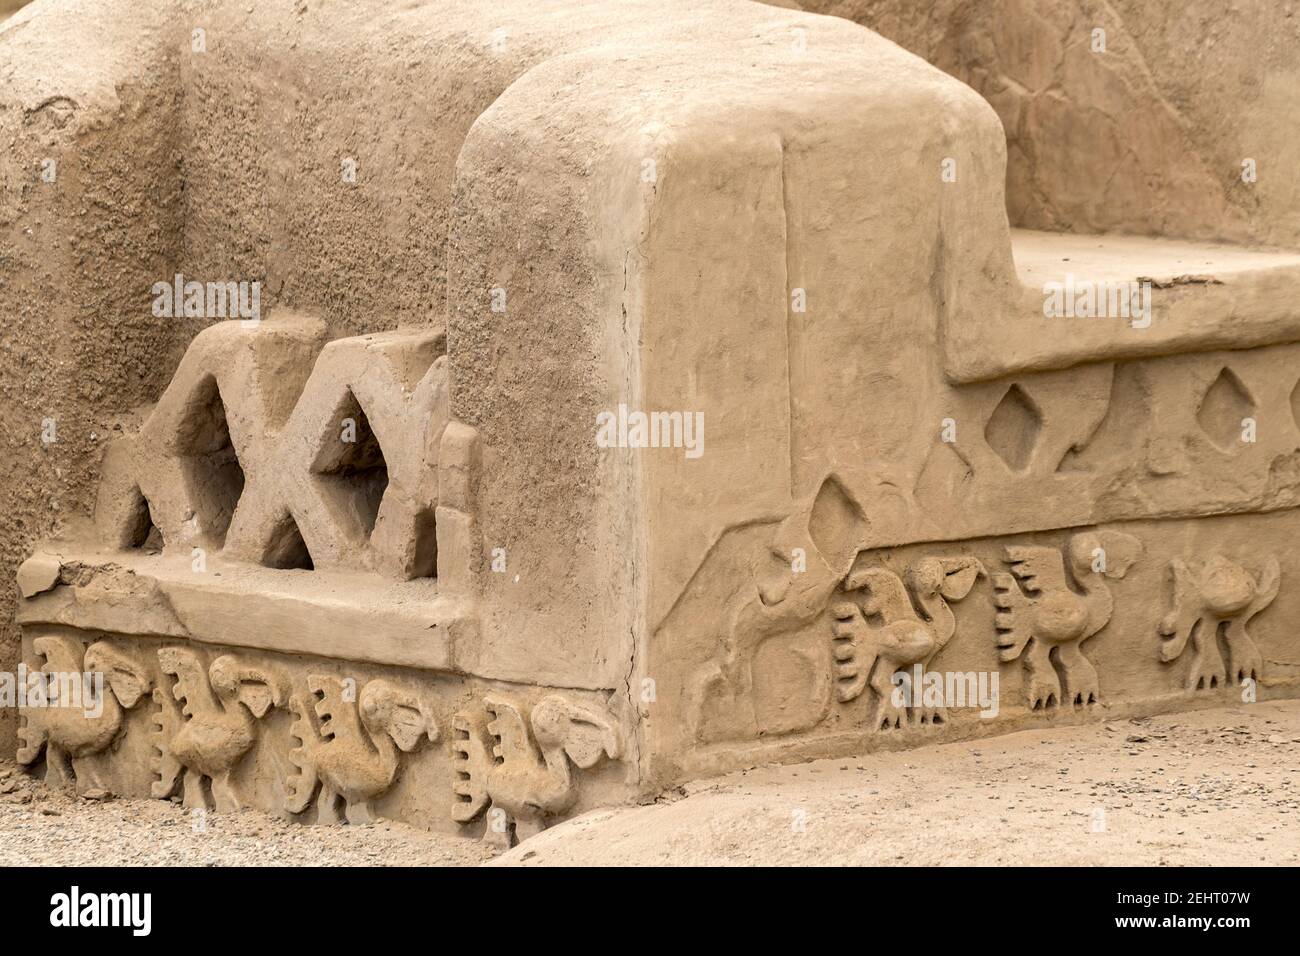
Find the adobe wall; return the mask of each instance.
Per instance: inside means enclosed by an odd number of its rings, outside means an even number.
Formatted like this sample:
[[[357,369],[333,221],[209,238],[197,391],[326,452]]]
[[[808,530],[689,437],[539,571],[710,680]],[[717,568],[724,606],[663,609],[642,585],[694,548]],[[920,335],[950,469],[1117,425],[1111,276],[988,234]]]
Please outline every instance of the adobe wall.
[[[804,10],[849,18],[881,33],[973,87],[993,104],[1008,133],[1007,208],[1013,225],[1037,229],[1146,234],[1294,246],[1300,238],[1300,187],[1290,172],[1300,161],[1300,145],[1285,117],[1300,94],[1300,20],[1285,4],[1257,4],[1229,13],[1211,0],[1168,5],[1137,0],[994,0],[973,4],[952,0],[921,4],[900,0],[800,0]],[[1255,158],[1258,182],[1242,182],[1242,162]],[[1105,30],[1105,53],[1093,52],[1093,29]]]
[[[179,242],[152,275],[122,277],[125,288],[142,290],[178,271],[193,279],[264,281],[267,327],[247,342],[226,325],[200,334],[141,431],[113,445],[90,537],[73,528],[37,555],[22,573],[29,661],[89,662],[119,653],[123,708],[149,686],[165,706],[174,652],[132,643],[138,637],[332,657],[461,674],[452,696],[436,704],[438,726],[474,737],[471,678],[601,695],[618,726],[570,754],[583,768],[603,752],[622,761],[622,786],[641,790],[638,730],[626,707],[647,663],[648,616],[663,614],[737,501],[726,485],[757,462],[777,463],[753,497],[780,508],[814,481],[818,463],[792,469],[787,433],[833,457],[863,440],[864,422],[828,438],[819,414],[775,427],[760,444],[713,445],[702,472],[594,448],[590,428],[599,411],[653,400],[742,425],[746,379],[713,356],[732,343],[697,340],[700,308],[736,346],[754,332],[750,306],[761,307],[765,335],[785,336],[784,281],[803,250],[816,281],[824,218],[886,189],[897,205],[866,231],[855,214],[838,233],[862,256],[891,249],[894,224],[911,217],[918,251],[880,262],[881,294],[872,327],[900,338],[895,298],[921,330],[938,326],[931,266],[947,248],[938,290],[974,312],[992,307],[1011,274],[1007,244],[986,242],[989,228],[1006,236],[999,189],[1002,136],[987,104],[922,62],[848,22],[723,1],[665,11],[661,4],[521,4],[485,15],[479,5],[324,16],[283,5],[186,10],[174,20],[180,90],[168,167],[183,176]],[[320,462],[301,460],[299,444],[330,437],[332,399],[346,388],[365,402],[397,483],[393,445],[437,470],[438,573],[397,568],[398,592],[374,538],[351,551],[342,537],[357,499],[299,498],[292,487]],[[446,324],[446,365],[421,349],[373,394],[364,361],[321,372],[337,346],[365,356],[381,329]],[[473,438],[482,460],[439,434],[384,432],[409,415],[392,392],[444,387],[449,413]],[[776,281],[753,298],[719,232],[747,194],[758,198],[753,267]],[[971,174],[966,192],[942,192],[928,174],[895,163],[918,110],[937,120],[914,157],[919,165],[951,151]],[[187,687],[227,687],[226,671],[266,674],[266,667],[214,651],[189,664]],[[356,594],[361,609],[398,605],[390,625],[346,629],[358,610],[328,614],[336,595]],[[281,543],[286,504],[314,560],[307,580]],[[880,180],[839,185],[866,142],[879,152]],[[537,704],[533,732],[561,718],[592,724],[570,700]],[[937,375],[941,356],[917,348],[900,368]],[[297,688],[324,681],[309,661],[287,658]],[[190,548],[214,552],[212,577],[190,573]],[[135,793],[146,768],[133,756],[119,785]],[[690,279],[689,262],[711,261],[716,287]],[[838,348],[844,331],[830,325],[809,353]],[[39,759],[39,713],[29,725],[28,758]],[[411,613],[436,613],[418,642]],[[382,399],[398,410],[386,424],[368,403]],[[486,556],[500,546],[509,570],[488,569]],[[454,490],[468,470],[475,473],[473,496]],[[772,378],[761,391],[786,395],[791,386]],[[815,55],[805,59],[800,32],[811,33]],[[509,293],[503,309],[492,308],[495,287]],[[125,640],[93,645],[97,629]],[[426,487],[404,489],[433,506]]]
[[[846,20],[742,2],[462,3],[400,9],[379,1],[325,11],[286,2],[178,5],[168,27],[124,35],[86,93],[9,112],[34,164],[36,115],[92,136],[71,143],[91,179],[56,180],[54,197],[19,206],[11,232],[24,300],[39,347],[20,339],[4,379],[31,420],[50,380],[69,409],[136,417],[102,456],[70,441],[26,493],[68,490],[33,531],[12,529],[15,553],[48,535],[18,572],[25,663],[110,674],[113,709],[89,753],[63,766],[79,726],[41,709],[26,711],[19,758],[76,782],[221,808],[244,803],[324,823],[379,814],[491,836],[490,803],[530,830],[568,812],[641,797],[716,770],[1220,701],[1246,684],[1261,696],[1294,696],[1295,557],[1287,548],[1300,495],[1295,256],[1241,254],[1222,275],[1178,283],[1169,263],[1210,251],[1147,245],[1162,323],[1060,326],[1014,251],[1004,192],[1007,138],[990,102],[913,54]],[[999,720],[893,701],[888,680],[899,668],[1004,676],[1008,698]],[[261,282],[264,320],[162,319],[150,311],[150,287],[180,272],[189,280]],[[706,449],[599,447],[597,417],[622,406],[703,416]],[[1201,236],[1177,190],[1133,199]],[[160,83],[145,104],[114,99],[133,69]],[[0,31],[32,60],[51,51],[23,40],[26,11]],[[1076,257],[1050,245],[1040,256],[1054,269]],[[32,439],[14,446],[17,462],[44,454]],[[87,491],[102,470],[92,526]],[[84,16],[76,29],[117,35]]]
[[[178,42],[171,20],[181,4],[39,2],[0,24],[0,43],[7,66],[0,94],[0,133],[7,144],[0,162],[0,308],[6,317],[5,346],[0,352],[0,483],[6,506],[0,510],[0,567],[10,576],[37,541],[91,509],[103,443],[131,421],[134,408],[157,398],[197,327],[153,318],[148,288],[176,262],[183,242],[180,159],[174,132],[180,117]],[[14,590],[0,588],[0,669],[12,671],[18,660],[18,633],[13,624]],[[14,744],[15,717],[7,709],[0,719],[0,747]]]

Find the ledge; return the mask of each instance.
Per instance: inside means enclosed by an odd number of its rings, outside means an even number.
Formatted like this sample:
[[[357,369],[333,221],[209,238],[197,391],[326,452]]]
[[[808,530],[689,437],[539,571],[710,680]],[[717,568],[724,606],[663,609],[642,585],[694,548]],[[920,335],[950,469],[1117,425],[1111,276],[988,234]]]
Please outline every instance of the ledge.
[[[454,644],[476,633],[476,619],[464,604],[439,594],[435,579],[396,583],[373,575],[348,572],[274,570],[210,558],[205,572],[194,572],[187,558],[114,551],[54,551],[46,547],[22,566],[46,570],[53,559],[60,565],[57,581],[20,601],[16,617],[20,625],[51,624],[123,634],[195,641],[433,670],[455,671]],[[44,574],[25,577],[45,581]]]
[[[1300,253],[1257,250],[1227,245],[1125,236],[1088,236],[1015,230],[1011,240],[1019,289],[1002,314],[983,317],[978,325],[948,321],[945,344],[947,376],[956,383],[987,380],[1011,374],[1062,369],[1089,362],[1227,349],[1239,349],[1300,341]],[[1150,282],[1151,321],[1148,327],[1137,327],[1123,317],[1044,317],[1045,284],[1071,278],[1076,283]]]

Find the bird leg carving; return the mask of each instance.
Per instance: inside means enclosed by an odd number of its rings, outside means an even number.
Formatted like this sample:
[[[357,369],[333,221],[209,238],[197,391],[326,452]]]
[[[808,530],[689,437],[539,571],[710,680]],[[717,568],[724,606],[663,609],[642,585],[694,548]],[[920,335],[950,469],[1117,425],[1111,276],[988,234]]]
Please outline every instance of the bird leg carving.
[[[993,574],[996,612],[995,623],[1000,659],[1005,662],[1023,658],[1025,696],[1031,711],[1061,706],[1089,706],[1100,701],[1098,673],[1082,651],[1082,643],[1101,631],[1111,619],[1115,602],[1105,579],[1122,579],[1141,553],[1141,543],[1131,535],[1110,531],[1087,531],[1072,536],[1063,550],[1040,546],[1007,546],[1003,557],[1011,570]]]
[[[1160,659],[1167,663],[1180,658],[1190,641],[1193,650],[1185,685],[1188,691],[1224,688],[1230,675],[1236,684],[1259,680],[1263,672],[1263,657],[1247,629],[1247,623],[1275,600],[1280,586],[1280,564],[1275,556],[1267,559],[1257,578],[1241,565],[1215,554],[1203,562],[1190,562],[1175,558],[1168,566],[1173,588],[1173,606],[1157,626],[1161,636]],[[1218,637],[1224,637],[1228,660],[1219,652]]]
[[[859,554],[842,585],[847,598],[832,605],[832,651],[837,697],[843,704],[853,700],[869,685],[875,694],[874,727],[878,730],[898,729],[908,724],[939,726],[948,720],[944,704],[925,702],[925,673],[935,655],[947,644],[956,630],[956,621],[948,602],[964,599],[984,569],[978,560],[969,557],[920,559],[908,568],[904,578],[873,562],[873,555]],[[902,671],[901,684],[896,684],[895,675]]]
[[[500,810],[509,818],[505,830],[521,840],[545,827],[549,818],[570,808],[578,798],[578,780],[574,770],[592,769],[605,758],[618,760],[622,754],[622,732],[609,714],[558,694],[549,694],[532,707],[510,695],[491,694],[484,697],[482,710],[461,711],[453,719],[453,753],[458,759],[453,777],[453,819],[464,824]],[[491,837],[493,821],[489,820],[485,838]]]

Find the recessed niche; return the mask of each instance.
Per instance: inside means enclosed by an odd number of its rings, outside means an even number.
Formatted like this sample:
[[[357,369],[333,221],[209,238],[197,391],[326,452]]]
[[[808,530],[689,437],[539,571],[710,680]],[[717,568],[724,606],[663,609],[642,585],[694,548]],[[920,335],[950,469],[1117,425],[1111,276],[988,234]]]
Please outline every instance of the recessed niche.
[[[157,553],[162,551],[164,543],[161,533],[153,521],[148,503],[137,485],[129,492],[130,499],[125,510],[126,524],[123,530],[123,542],[128,549],[138,550],[148,553]]]
[[[1042,427],[1041,415],[1019,385],[1011,385],[986,423],[985,436],[987,444],[1013,471],[1022,471],[1027,468],[1032,458]]]
[[[314,570],[314,564],[297,522],[290,513],[286,512],[278,521],[263,553],[261,563],[266,567],[280,569]]]
[[[181,463],[189,503],[201,533],[219,546],[223,543],[245,483],[245,476],[232,444],[225,405],[214,376],[207,376],[200,382],[186,407],[178,427],[175,444]]]
[[[437,552],[435,514],[434,509],[427,509],[418,514],[415,521],[413,556],[409,574],[413,578],[431,578],[437,576]]]
[[[335,518],[342,523],[349,536],[359,540],[367,539],[374,528],[382,499],[388,484],[388,469],[384,453],[364,411],[350,388],[342,397],[321,440],[311,470],[319,482]]]
[[[1255,410],[1255,402],[1244,385],[1233,371],[1224,367],[1203,396],[1196,418],[1200,426],[1215,445],[1226,452],[1240,449],[1244,427],[1243,421]]]

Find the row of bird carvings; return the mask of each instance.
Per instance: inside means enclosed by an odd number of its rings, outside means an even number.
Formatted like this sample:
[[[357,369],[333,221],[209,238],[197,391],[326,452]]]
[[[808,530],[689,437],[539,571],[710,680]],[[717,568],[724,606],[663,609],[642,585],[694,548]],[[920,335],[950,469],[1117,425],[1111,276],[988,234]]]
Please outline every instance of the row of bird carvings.
[[[364,681],[307,673],[303,687],[295,688],[279,668],[251,663],[234,654],[220,654],[210,661],[189,646],[166,646],[157,650],[159,680],[153,688],[153,797],[178,798],[188,808],[237,809],[244,805],[235,782],[236,772],[255,744],[269,713],[278,708],[292,713],[290,760],[294,769],[285,782],[285,811],[298,816],[314,805],[316,823],[366,823],[375,817],[374,803],[396,783],[406,755],[443,737],[437,721],[422,697],[383,677]],[[578,780],[570,763],[583,770],[622,756],[622,734],[608,712],[552,692],[532,706],[510,694],[490,694],[452,718],[452,818],[465,824],[495,810],[507,828],[530,832],[571,807],[578,797]],[[86,707],[44,706],[23,708],[18,763],[31,766],[45,753],[47,782],[84,788],[101,786],[96,762],[79,759],[112,752],[127,729],[126,713],[148,697],[153,681],[140,656],[103,639],[88,646],[66,635],[41,635],[31,642],[46,675],[103,675],[103,688],[93,716]]]
[[[1080,647],[1109,624],[1115,603],[1107,580],[1123,578],[1143,548],[1134,536],[1110,530],[1076,533],[1062,549],[1040,546],[1007,546],[1002,555],[1008,570],[988,571],[975,557],[923,558],[910,565],[901,577],[861,554],[830,609],[836,695],[841,704],[857,699],[869,685],[876,694],[875,728],[886,729],[907,723],[940,722],[938,714],[900,706],[891,692],[895,673],[920,665],[923,672],[956,632],[956,619],[948,603],[965,599],[980,577],[990,576],[994,592],[996,639],[1001,662],[1024,660],[1026,703],[1031,710],[1094,704],[1100,699],[1097,672]],[[1168,567],[1173,586],[1172,606],[1158,623],[1160,661],[1172,662],[1193,646],[1185,688],[1195,691],[1260,680],[1264,661],[1245,625],[1277,598],[1281,574],[1276,557],[1266,558],[1258,575],[1220,554],[1201,561],[1172,560]],[[1226,647],[1226,656],[1219,650],[1220,635]]]

